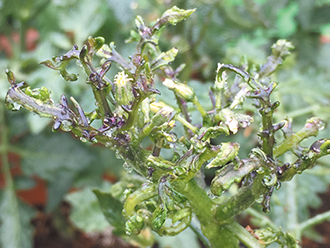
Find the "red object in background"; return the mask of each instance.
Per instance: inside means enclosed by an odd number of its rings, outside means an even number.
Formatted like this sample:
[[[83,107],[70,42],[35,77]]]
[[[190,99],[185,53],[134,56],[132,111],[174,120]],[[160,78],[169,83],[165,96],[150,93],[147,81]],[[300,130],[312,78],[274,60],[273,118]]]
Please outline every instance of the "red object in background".
[[[4,35],[0,35],[0,53],[3,49],[5,52],[7,57],[10,58],[13,56],[13,52],[12,43],[13,42],[17,44],[20,42],[20,38],[19,33],[15,31],[11,35],[11,39]],[[39,39],[39,33],[36,29],[32,28],[31,28],[27,30],[25,40],[25,46],[27,51],[31,51],[35,49],[35,48]]]
[[[23,190],[19,190],[17,191],[17,195],[24,201],[30,205],[37,206],[45,206],[47,202],[47,187],[45,181],[41,179],[36,176],[32,177],[36,181],[36,185],[32,188]],[[20,165],[20,158],[17,154],[9,153],[8,157],[10,165],[11,165],[11,169],[10,171],[13,178],[22,174],[22,171]],[[5,180],[4,176],[0,171],[0,189],[5,187]],[[0,166],[1,164],[1,160],[0,162]]]
[[[322,44],[326,43],[330,43],[330,37],[325,35],[321,35],[320,37],[320,41]]]
[[[30,205],[39,206],[45,206],[47,202],[47,187],[45,181],[37,177],[34,177],[35,182],[36,180],[36,184],[33,188],[25,190],[21,190],[17,191],[18,196],[24,201],[30,204]]]

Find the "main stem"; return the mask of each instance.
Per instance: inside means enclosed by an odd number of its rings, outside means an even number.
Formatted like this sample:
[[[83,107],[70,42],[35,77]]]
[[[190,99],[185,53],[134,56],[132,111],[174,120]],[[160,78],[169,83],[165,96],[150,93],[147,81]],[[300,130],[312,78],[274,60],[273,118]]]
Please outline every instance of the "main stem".
[[[187,197],[196,215],[199,220],[201,225],[201,229],[203,233],[208,239],[210,243],[212,248],[231,247],[238,247],[238,240],[234,237],[232,233],[224,228],[215,221],[213,214],[212,209],[215,205],[213,201],[209,198],[203,189],[199,187],[195,179],[192,179],[187,182],[181,181],[175,181],[171,183],[174,189],[183,194]]]
[[[210,243],[212,248],[223,247],[234,248],[238,247],[239,243],[238,242],[239,240],[244,243],[248,247],[252,247],[256,248],[263,247],[258,241],[241,226],[236,222],[232,218],[222,225],[216,220],[214,211],[217,206],[208,196],[204,190],[199,186],[194,178],[187,182],[185,181],[175,181],[171,183],[174,189],[187,197],[196,215],[199,220],[201,225],[201,229],[203,233],[208,239]]]

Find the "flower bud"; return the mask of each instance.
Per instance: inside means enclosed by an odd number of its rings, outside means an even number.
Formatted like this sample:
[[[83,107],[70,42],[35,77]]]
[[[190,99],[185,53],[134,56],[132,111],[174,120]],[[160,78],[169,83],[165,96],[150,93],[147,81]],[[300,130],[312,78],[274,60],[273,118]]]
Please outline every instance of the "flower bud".
[[[170,107],[168,106],[163,102],[154,102],[150,104],[150,109],[151,111],[156,113],[160,111],[161,109],[165,107]],[[173,110],[174,112],[174,109]]]
[[[163,83],[165,86],[172,90],[180,97],[185,101],[187,102],[191,102],[194,101],[195,97],[196,97],[194,92],[192,88],[185,84],[181,83],[175,83],[173,80],[169,79],[165,79],[165,80]]]

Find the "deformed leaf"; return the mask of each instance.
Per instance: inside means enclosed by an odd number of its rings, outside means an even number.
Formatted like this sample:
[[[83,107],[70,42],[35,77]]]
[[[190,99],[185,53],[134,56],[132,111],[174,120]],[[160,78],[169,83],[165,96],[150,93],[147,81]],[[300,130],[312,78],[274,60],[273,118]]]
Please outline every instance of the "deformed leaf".
[[[239,183],[241,180],[253,170],[257,169],[258,163],[251,161],[247,161],[246,163],[242,163],[238,169],[236,171],[236,164],[232,163],[217,171],[215,176],[212,181],[211,186],[211,192],[215,195],[216,195],[220,196],[224,190],[229,189],[230,186],[235,182]]]
[[[283,232],[281,229],[277,230],[273,230],[270,228],[266,228],[264,229],[260,229],[255,232],[255,235],[257,235],[260,241],[264,244],[268,245],[276,242],[277,243],[282,247],[286,247],[299,248],[297,240],[291,235],[291,234]]]
[[[85,43],[87,46],[88,53],[92,55],[98,51],[104,45],[105,41],[106,40],[102,37],[97,37],[93,38],[92,36],[89,36],[85,42]]]
[[[80,51],[79,51],[77,46],[74,46],[73,49],[66,53],[65,55],[57,57],[53,57],[53,62],[49,60],[44,61],[39,64],[41,64],[55,70],[58,70],[63,78],[67,81],[75,81],[78,79],[78,75],[76,74],[71,73],[67,72],[66,68],[69,64],[70,61],[74,59],[79,59],[79,57]]]
[[[170,9],[164,12],[164,13],[154,26],[153,29],[158,29],[167,24],[176,25],[177,23],[182,21],[189,17],[196,9],[191,9],[187,10],[181,9],[175,6]]]
[[[221,148],[217,156],[205,167],[209,169],[215,167],[220,167],[226,164],[234,159],[238,154],[239,148],[239,144],[237,143],[230,142],[226,143],[223,143],[221,144]]]
[[[5,71],[7,75],[7,79],[12,86],[14,86],[16,84],[16,80],[13,72],[7,69],[5,70],[7,71]]]
[[[178,248],[176,247],[185,248],[199,248],[200,246],[197,241],[197,237],[196,234],[190,229],[188,228],[179,234],[175,236],[166,236],[160,237],[162,236],[156,236],[156,239],[160,248]]]

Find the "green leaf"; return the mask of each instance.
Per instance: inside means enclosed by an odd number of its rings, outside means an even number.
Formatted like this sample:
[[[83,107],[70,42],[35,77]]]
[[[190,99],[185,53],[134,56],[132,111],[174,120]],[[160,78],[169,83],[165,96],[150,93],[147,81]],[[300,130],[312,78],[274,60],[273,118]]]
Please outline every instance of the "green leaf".
[[[279,36],[282,37],[287,37],[291,35],[296,31],[297,27],[297,23],[294,19],[298,12],[299,12],[299,8],[298,4],[293,2],[290,5],[285,8],[281,9],[278,13],[277,28],[278,28]]]
[[[133,11],[131,7],[132,5],[137,3],[133,1],[135,0],[129,0],[113,1],[109,0],[111,1],[107,1],[108,6],[113,9],[113,12],[118,21],[122,24],[129,24],[129,23],[132,19],[133,15]]]
[[[33,231],[32,227],[30,223],[35,214],[35,210],[25,204],[18,201],[14,192],[8,189],[4,189],[6,190],[0,192],[0,246],[5,248],[32,248],[33,241],[32,239]]]
[[[28,150],[22,160],[22,170],[28,175],[34,175],[36,174],[40,177],[50,182],[61,180],[55,176],[60,171],[65,171],[70,174],[83,170],[87,167],[92,165],[95,158],[92,152],[89,152],[88,147],[83,144],[78,140],[71,137],[65,133],[58,133],[55,135],[51,135],[41,134],[37,136],[31,136],[25,139],[22,143],[23,147],[28,147]]]
[[[106,193],[102,192],[99,190],[93,190],[94,193],[98,199],[101,209],[106,219],[115,229],[116,236],[117,235],[125,235],[125,226],[126,220],[122,214],[123,207],[123,203],[117,199],[113,197],[110,193]]]
[[[93,192],[91,188],[85,188],[84,190],[66,195],[65,199],[71,204],[72,208],[70,216],[71,221],[79,228],[85,232],[92,232],[99,231],[99,232],[103,231],[110,226],[108,222],[103,214],[101,209],[97,198]],[[105,182],[101,190],[108,190],[112,186]]]
[[[73,7],[69,6],[60,13],[59,23],[62,29],[67,32],[73,33],[73,37],[75,38],[75,44],[81,46],[88,36],[92,36],[101,28],[104,23],[106,19],[106,15],[99,13],[104,13],[103,10],[105,9],[104,2],[99,0],[92,1],[86,0],[82,0]]]
[[[274,192],[271,202],[271,211],[269,214],[271,218],[278,226],[282,226],[285,232],[292,221],[292,217],[288,216],[288,211],[283,209],[293,208],[295,211],[294,213],[297,219],[298,223],[304,221],[308,219],[310,215],[309,208],[311,207],[316,209],[321,205],[321,201],[318,194],[326,191],[328,187],[329,183],[329,178],[327,181],[326,177],[317,176],[310,174],[307,172],[300,175],[297,175],[289,182],[282,183],[280,190]],[[313,169],[313,171],[317,168]]]

